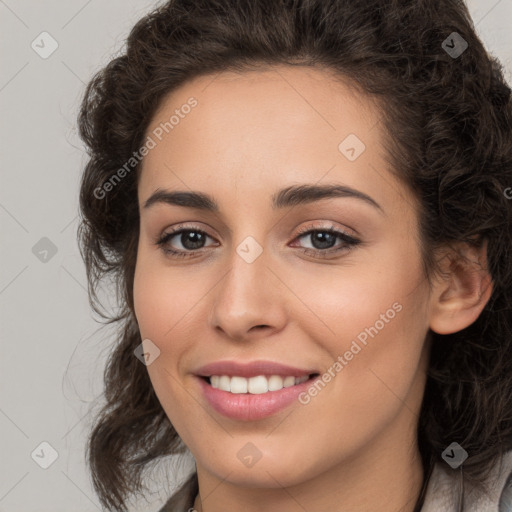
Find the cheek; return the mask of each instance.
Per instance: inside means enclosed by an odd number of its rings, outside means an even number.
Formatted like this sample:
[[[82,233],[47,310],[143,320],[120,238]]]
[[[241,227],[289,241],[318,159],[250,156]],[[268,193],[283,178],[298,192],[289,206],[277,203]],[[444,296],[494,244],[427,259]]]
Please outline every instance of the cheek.
[[[190,273],[174,270],[163,265],[159,259],[142,251],[139,255],[135,271],[134,282],[134,304],[135,312],[142,337],[162,342],[163,340],[173,336],[173,332],[179,329],[188,312],[201,298],[200,289],[193,286],[194,278]]]
[[[295,281],[297,294],[311,304],[316,314],[309,323],[302,323],[302,328],[308,330],[309,338],[328,353],[325,370],[336,375],[322,392],[328,399],[317,402],[325,404],[332,401],[346,404],[339,409],[339,421],[346,421],[345,414],[348,407],[351,412],[351,418],[384,417],[396,410],[396,406],[400,403],[396,397],[406,397],[417,374],[425,338],[428,328],[428,304],[429,288],[423,273],[420,256],[412,242],[409,247],[391,244],[379,251],[379,258],[375,258],[364,267],[364,271],[344,269],[339,276],[317,275],[312,280],[311,275],[298,276]],[[316,288],[310,287],[313,281]]]
[[[308,329],[311,338],[328,347],[331,354],[341,354],[350,349],[351,341],[359,338],[360,342],[375,340],[381,346],[385,345],[392,349],[401,350],[402,345],[416,340],[417,347],[428,327],[428,284],[423,273],[420,255],[414,243],[410,240],[402,245],[398,239],[395,243],[381,244],[357,255],[357,260],[347,259],[347,263],[339,266],[313,269],[307,268],[299,272],[292,272],[286,277],[293,285],[294,292],[310,309],[311,315],[303,308],[302,326]],[[304,318],[312,318],[306,324]]]
[[[178,429],[183,413],[183,406],[190,398],[180,381],[184,376],[183,370],[194,351],[194,344],[190,333],[197,332],[197,318],[205,318],[205,311],[200,309],[204,303],[202,299],[206,293],[204,287],[196,286],[192,271],[174,270],[157,261],[153,256],[141,251],[138,258],[134,278],[134,307],[141,338],[151,340],[160,350],[159,356],[147,368],[154,389],[167,414]]]

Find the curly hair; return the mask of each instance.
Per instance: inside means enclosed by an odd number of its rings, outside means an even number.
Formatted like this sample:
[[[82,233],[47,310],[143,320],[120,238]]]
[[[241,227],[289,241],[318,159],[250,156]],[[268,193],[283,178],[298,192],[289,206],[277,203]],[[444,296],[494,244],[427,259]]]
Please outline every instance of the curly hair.
[[[128,497],[142,490],[146,469],[166,456],[185,452],[186,448],[159,403],[145,367],[132,353],[142,341],[134,314],[133,285],[139,230],[138,190],[139,163],[114,186],[105,186],[142,145],[148,125],[166,95],[195,77],[232,70],[243,71],[280,64],[323,67],[376,100],[382,108],[386,155],[394,172],[418,197],[422,258],[428,280],[437,270],[435,249],[462,243],[480,247],[486,242],[488,267],[493,283],[492,295],[478,319],[462,331],[446,335],[428,332],[432,344],[426,385],[418,427],[418,442],[423,461],[440,461],[444,448],[455,440],[470,454],[464,465],[464,478],[480,486],[493,466],[512,445],[512,201],[506,191],[512,186],[512,95],[499,61],[485,50],[463,0],[250,0],[168,0],[138,21],[129,34],[125,49],[92,77],[85,90],[78,119],[79,133],[89,152],[81,183],[79,246],[87,270],[90,306],[108,323],[114,322],[120,327],[104,373],[105,402],[90,433],[86,449],[94,486],[102,504],[110,510],[125,510]],[[98,298],[99,287],[107,277],[112,278],[121,308],[117,315],[108,314]],[[442,43],[456,32],[469,45],[461,55],[450,55]]]

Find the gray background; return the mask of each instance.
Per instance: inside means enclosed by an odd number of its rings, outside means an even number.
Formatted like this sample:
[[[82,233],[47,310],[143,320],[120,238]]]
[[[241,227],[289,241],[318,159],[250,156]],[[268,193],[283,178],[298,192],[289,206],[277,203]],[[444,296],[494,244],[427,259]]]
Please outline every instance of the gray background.
[[[102,328],[93,318],[88,305],[85,273],[76,242],[79,179],[86,157],[76,131],[76,116],[84,87],[93,74],[122,49],[125,38],[133,24],[158,2],[147,0],[38,0],[0,0],[1,67],[0,72],[0,155],[1,159],[0,220],[2,239],[0,246],[0,324],[1,328],[0,389],[0,512],[93,512],[100,509],[85,463],[84,454],[85,439],[102,389],[102,375],[105,358],[110,348],[112,328]],[[487,47],[506,66],[508,82],[512,84],[512,0],[470,0],[468,4],[479,33]],[[149,501],[134,502],[133,511],[157,511],[166,495],[177,483],[160,471],[151,476]],[[39,52],[50,50],[50,39],[38,37],[45,30],[59,44],[54,53],[44,60],[31,46],[34,40]],[[59,455],[46,470],[38,465],[50,462],[50,451],[42,442],[48,442]],[[178,468],[183,476],[191,467],[190,457]]]

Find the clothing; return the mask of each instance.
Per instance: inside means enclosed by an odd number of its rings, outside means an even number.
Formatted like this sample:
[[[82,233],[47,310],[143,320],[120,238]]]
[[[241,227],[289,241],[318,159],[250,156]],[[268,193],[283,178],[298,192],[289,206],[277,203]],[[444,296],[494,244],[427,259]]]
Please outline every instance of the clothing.
[[[501,465],[493,468],[492,473],[487,480],[488,495],[477,492],[468,485],[464,485],[464,496],[462,512],[512,512],[512,451],[505,453]],[[453,469],[447,464],[436,463],[426,491],[425,500],[421,512],[458,512],[461,475],[460,469]]]
[[[486,482],[487,494],[480,493],[466,483],[464,485],[464,495],[462,512],[512,512],[512,450],[503,455],[502,464],[494,468]],[[436,462],[427,485],[424,502],[420,512],[459,512],[459,502],[461,475],[460,469],[452,469],[448,464]],[[178,493],[176,493],[158,512],[192,512],[194,501],[198,491],[197,478],[194,472]]]

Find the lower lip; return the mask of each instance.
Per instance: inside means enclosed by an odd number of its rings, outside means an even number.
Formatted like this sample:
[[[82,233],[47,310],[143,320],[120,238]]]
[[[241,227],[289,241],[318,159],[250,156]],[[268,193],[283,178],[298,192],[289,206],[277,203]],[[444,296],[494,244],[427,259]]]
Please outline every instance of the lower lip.
[[[308,388],[320,376],[315,376],[302,383],[288,387],[282,388],[281,390],[268,392],[260,394],[236,394],[218,389],[213,387],[201,377],[197,377],[205,397],[213,408],[222,415],[238,420],[247,421],[252,421],[262,419],[270,416],[284,409],[295,401],[298,401],[298,396]]]

